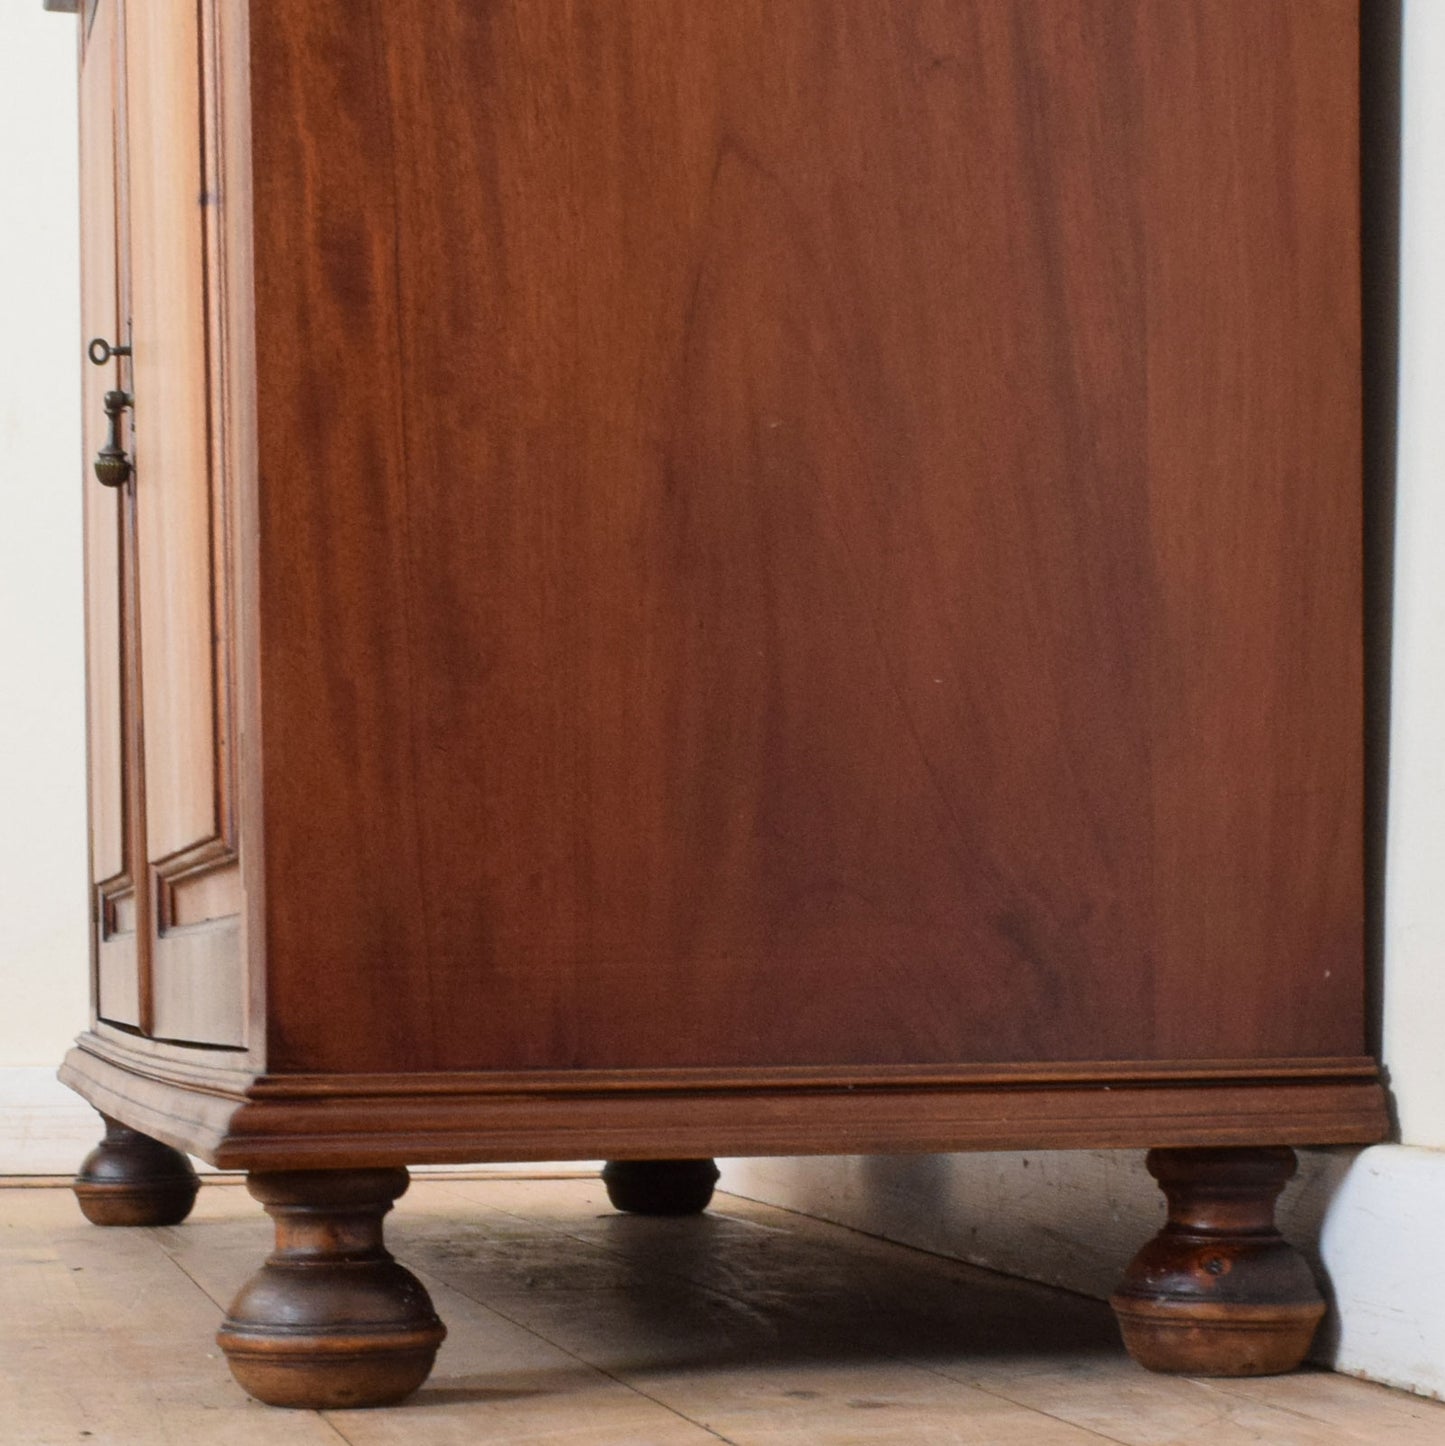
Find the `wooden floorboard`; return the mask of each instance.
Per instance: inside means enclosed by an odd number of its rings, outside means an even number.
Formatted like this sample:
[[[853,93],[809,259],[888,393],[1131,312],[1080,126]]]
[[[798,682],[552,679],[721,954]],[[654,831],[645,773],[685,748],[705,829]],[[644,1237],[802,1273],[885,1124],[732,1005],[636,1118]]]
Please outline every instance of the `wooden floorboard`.
[[[595,1178],[430,1178],[418,1179],[391,1219],[391,1248],[425,1280],[450,1331],[429,1384],[405,1407],[366,1412],[292,1413],[257,1406],[233,1385],[212,1339],[223,1306],[269,1248],[269,1222],[236,1183],[207,1183],[190,1222],[170,1229],[102,1231],[83,1222],[67,1189],[0,1189],[0,1441],[7,1446],[311,1446],[457,1446],[496,1442],[543,1446],[855,1446],[1079,1446],[1108,1441],[1120,1446],[1443,1446],[1445,1406],[1323,1372],[1245,1383],[1151,1377],[1125,1358],[1107,1309],[1096,1302],[964,1266],[755,1203],[723,1196],[703,1218],[655,1221],[615,1214]]]

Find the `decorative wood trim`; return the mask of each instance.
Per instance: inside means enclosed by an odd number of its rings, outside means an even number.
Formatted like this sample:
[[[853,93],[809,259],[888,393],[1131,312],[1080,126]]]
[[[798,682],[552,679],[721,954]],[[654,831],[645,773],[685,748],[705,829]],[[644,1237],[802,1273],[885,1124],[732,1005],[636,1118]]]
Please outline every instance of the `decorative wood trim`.
[[[210,0],[204,32],[212,49],[216,89],[214,184],[219,188],[216,278],[223,371],[219,375],[229,554],[234,570],[228,597],[232,665],[234,745],[227,758],[234,782],[231,838],[241,861],[240,966],[245,976],[245,1036],[258,1069],[264,1060],[266,1005],[265,949],[266,929],[260,755],[262,731],[258,637],[258,489],[254,287],[249,0]]]
[[[264,1074],[243,1069],[227,1054],[103,1033],[82,1037],[78,1046],[132,1072],[163,1080],[210,1080],[218,1067],[244,1085],[247,1097],[257,1099],[273,1095],[290,1099],[376,1096],[577,1093],[614,1095],[641,1092],[721,1093],[776,1088],[788,1090],[945,1087],[969,1088],[1093,1084],[1107,1089],[1117,1084],[1271,1083],[1275,1082],[1378,1083],[1380,1071],[1374,1059],[1359,1056],[1233,1061],[1128,1061],[992,1064],[972,1066],[824,1066],[552,1071],[462,1071],[423,1073],[313,1074]]]
[[[150,867],[155,885],[155,905],[158,934],[164,935],[180,925],[177,891],[189,883],[193,883],[239,862],[238,853],[232,842],[220,836],[215,836],[153,863]]]
[[[1378,1086],[1271,1086],[1206,1088],[1057,1086],[1006,1092],[981,1090],[841,1090],[823,1093],[777,1089],[723,1096],[674,1095],[633,1097],[461,1096],[442,1102],[409,1098],[334,1101],[336,1107],[257,1102],[242,1109],[215,1154],[221,1166],[292,1168],[308,1163],[339,1166],[359,1158],[378,1163],[466,1163],[486,1160],[703,1157],[746,1153],[941,1152],[970,1149],[1179,1146],[1190,1144],[1363,1143],[1381,1139],[1387,1128]]]
[[[199,0],[198,51],[201,140],[200,144],[203,235],[202,256],[206,321],[207,431],[210,465],[212,650],[214,802],[216,837],[197,846],[211,851],[210,864],[215,868],[235,859],[236,830],[234,598],[232,580],[232,455],[228,444],[230,375],[231,283],[222,201],[225,194],[222,68],[217,0]]]
[[[79,1039],[76,1046],[143,1080],[171,1084],[191,1090],[212,1091],[241,1100],[257,1076],[244,1055],[227,1048],[148,1038],[102,1025]]]
[[[122,500],[123,537],[121,555],[121,634],[124,659],[122,667],[121,700],[124,757],[122,777],[122,809],[125,822],[126,872],[132,879],[145,871],[145,825],[146,803],[144,776],[143,714],[141,678],[141,643],[138,624],[140,605],[137,567],[139,544],[134,488],[127,487]],[[145,888],[131,888],[134,900],[139,1028],[147,1032],[151,1029],[154,974],[152,896]],[[128,317],[130,304],[128,293],[122,302]],[[123,49],[120,79],[124,85]]]
[[[1131,1079],[1118,1064],[1090,1076],[1078,1065],[1071,1079],[1056,1066],[983,1070],[943,1083],[936,1075],[858,1071],[659,1071],[639,1080],[616,1075],[264,1076],[190,1068],[170,1057],[139,1058],[111,1042],[88,1035],[68,1057],[61,1076],[105,1112],[224,1168],[279,1169],[509,1160],[695,1158],[722,1155],[937,1152],[977,1149],[1371,1143],[1388,1132],[1383,1089],[1361,1060],[1271,1066],[1271,1062],[1218,1067],[1149,1065]]]
[[[59,1078],[102,1112],[178,1149],[210,1159],[216,1145],[226,1137],[228,1124],[244,1096],[221,1088],[219,1072],[209,1071],[184,1085],[178,1079],[163,1083],[107,1062],[79,1046],[70,1051],[59,1072]]]
[[[257,1099],[275,1092],[289,1098],[323,1098],[336,1095],[341,1078],[347,1095],[378,1095],[537,1094],[721,1093],[764,1089],[825,1090],[1010,1087],[1015,1085],[1094,1084],[1110,1088],[1113,1084],[1295,1081],[1377,1081],[1379,1067],[1367,1057],[1338,1059],[1175,1062],[1170,1061],[988,1064],[973,1066],[818,1066],[666,1069],[378,1074],[335,1076],[301,1074],[260,1076],[251,1091]]]
[[[96,905],[96,915],[93,922],[98,932],[98,940],[103,943],[120,934],[128,935],[135,932],[135,923],[133,918],[129,927],[122,927],[123,922],[119,916],[120,906],[134,900],[135,892],[134,880],[128,870],[95,883]]]

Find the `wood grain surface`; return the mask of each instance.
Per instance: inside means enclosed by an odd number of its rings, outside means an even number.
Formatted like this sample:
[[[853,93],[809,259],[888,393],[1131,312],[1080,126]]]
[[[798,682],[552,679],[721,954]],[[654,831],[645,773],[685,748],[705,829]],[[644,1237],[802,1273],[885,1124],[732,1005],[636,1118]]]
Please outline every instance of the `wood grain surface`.
[[[334,10],[257,0],[253,12],[263,778],[272,1067],[514,1069],[1352,1056],[1363,1052],[1357,9],[1352,0],[976,0],[706,5],[392,0]]]

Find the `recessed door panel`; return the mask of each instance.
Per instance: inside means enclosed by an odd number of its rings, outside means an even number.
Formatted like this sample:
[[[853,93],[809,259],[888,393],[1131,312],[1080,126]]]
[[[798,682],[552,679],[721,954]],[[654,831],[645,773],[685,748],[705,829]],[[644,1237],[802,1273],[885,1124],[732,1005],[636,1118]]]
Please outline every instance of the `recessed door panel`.
[[[217,190],[211,156],[216,140],[206,60],[214,26],[201,0],[149,0],[127,6],[126,59],[130,307],[134,347],[136,480],[146,828],[154,907],[153,1030],[159,1036],[226,1044],[242,1044],[242,976],[239,960],[240,871],[236,856],[228,758],[231,731],[230,625],[226,580],[229,553],[215,395],[221,361],[215,306]]]
[[[214,657],[212,643],[211,494],[207,431],[207,357],[197,5],[194,0],[149,0],[127,7],[127,79],[132,307],[136,396],[135,445],[140,497],[141,604],[146,730],[146,798],[150,857],[158,861],[216,834]]]

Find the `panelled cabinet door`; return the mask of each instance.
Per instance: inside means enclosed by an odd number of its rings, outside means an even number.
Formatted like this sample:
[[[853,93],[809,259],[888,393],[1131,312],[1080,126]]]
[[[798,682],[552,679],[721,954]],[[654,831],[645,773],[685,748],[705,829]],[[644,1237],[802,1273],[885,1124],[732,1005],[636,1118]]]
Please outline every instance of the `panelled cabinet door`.
[[[133,493],[128,489],[104,489],[90,473],[88,461],[84,495],[91,866],[97,1013],[102,1019],[137,1029],[143,1024],[141,975],[148,956],[143,916],[148,891],[137,887],[136,866],[140,837],[133,795],[133,730],[123,716],[124,699],[133,695],[133,659],[126,592],[132,583]],[[81,63],[81,190],[83,254],[82,313],[85,335],[118,340],[123,332],[118,293],[117,160],[117,13],[114,4],[101,3],[85,40]],[[83,393],[85,454],[88,460],[104,442],[103,394],[129,381],[112,366],[85,368]]]
[[[108,187],[120,219],[110,236],[87,220],[88,327],[105,333],[103,277],[111,275],[131,353],[124,375],[133,398],[127,434],[135,475],[120,504],[125,542],[104,552],[113,528],[95,527],[90,561],[92,582],[118,577],[123,606],[92,623],[92,736],[97,875],[115,866],[118,813],[130,812],[131,857],[145,860],[142,907],[116,924],[133,923],[140,944],[131,999],[111,1004],[102,947],[100,1015],[167,1040],[237,1046],[244,1044],[243,970],[240,955],[240,873],[235,844],[231,750],[233,723],[228,527],[217,396],[222,344],[213,287],[217,200],[209,151],[215,144],[207,76],[207,0],[100,0],[92,20],[84,106],[87,136],[104,122],[97,67],[101,42],[118,48],[115,164],[108,173],[89,163],[85,187],[92,212],[101,207]],[[117,787],[110,756],[117,733],[128,741],[130,753]],[[128,659],[134,677],[116,693],[110,654]],[[98,392],[117,382],[106,376],[87,399],[92,426],[102,414]],[[116,508],[112,497],[91,495],[93,512]]]
[[[239,958],[240,873],[236,855],[229,760],[232,723],[226,512],[212,395],[220,360],[220,340],[207,281],[216,228],[207,221],[217,202],[207,150],[214,142],[203,27],[204,0],[134,0],[126,6],[125,62],[130,298],[136,404],[134,412],[147,858],[154,878],[153,1031],[161,1037],[240,1045],[243,1022],[242,975]]]

